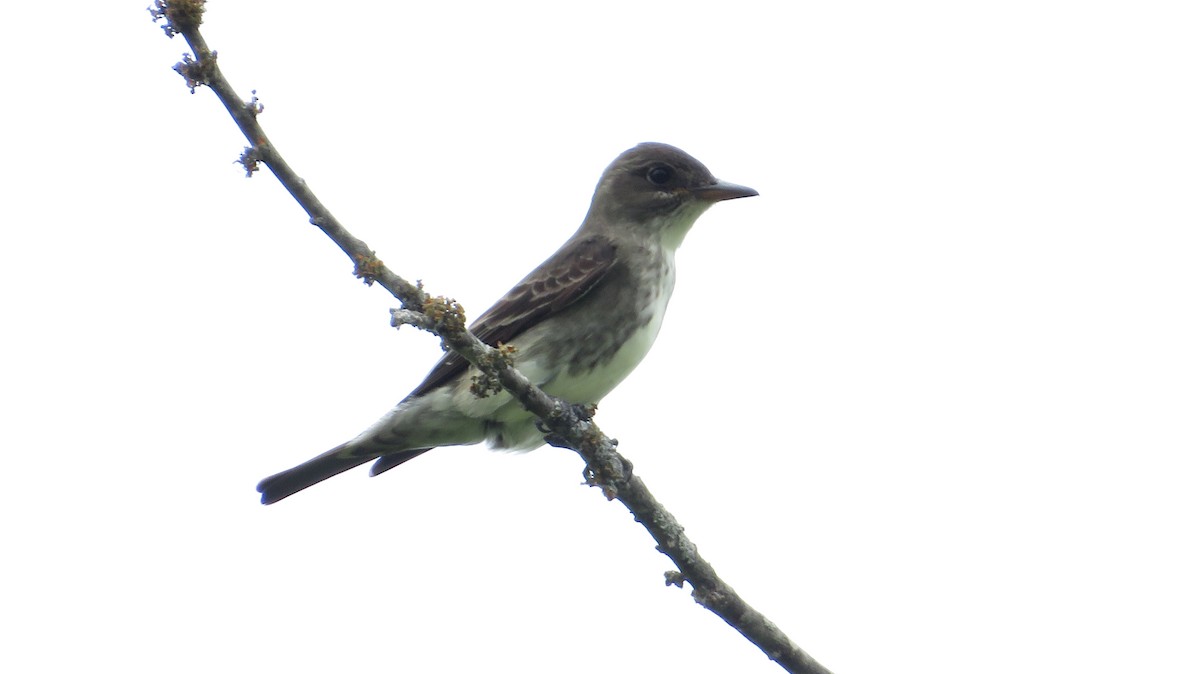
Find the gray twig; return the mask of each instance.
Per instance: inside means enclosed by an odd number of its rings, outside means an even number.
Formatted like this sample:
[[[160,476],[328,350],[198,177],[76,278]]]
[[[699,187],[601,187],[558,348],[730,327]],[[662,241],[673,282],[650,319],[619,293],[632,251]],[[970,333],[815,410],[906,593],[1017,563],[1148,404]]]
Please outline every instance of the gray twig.
[[[632,464],[615,450],[616,442],[603,434],[590,417],[590,412],[546,394],[515,369],[504,353],[484,343],[467,330],[461,307],[451,300],[428,296],[419,284],[413,284],[389,270],[366,244],[349,233],[319,200],[277,151],[256,119],[262,108],[256,96],[243,102],[217,66],[217,54],[209,48],[199,31],[205,0],[157,0],[150,10],[156,21],[163,20],[166,35],[182,34],[193,52],[175,66],[192,91],[205,85],[213,90],[250,143],[239,160],[250,177],[264,163],[309,216],[311,223],[321,229],[355,263],[354,274],[368,285],[378,283],[401,302],[401,308],[392,311],[392,325],[410,325],[438,334],[446,347],[455,350],[520,401],[527,410],[539,417],[554,444],[570,447],[586,461],[585,475],[588,485],[600,487],[607,498],[621,501],[654,538],[660,551],[671,559],[679,570],[666,573],[667,584],[681,586],[685,581],[691,585],[694,599],[731,625],[789,673],[828,674],[827,670],[797,646],[777,626],[742,600],[701,556],[676,519],[654,498],[640,478],[632,473]]]

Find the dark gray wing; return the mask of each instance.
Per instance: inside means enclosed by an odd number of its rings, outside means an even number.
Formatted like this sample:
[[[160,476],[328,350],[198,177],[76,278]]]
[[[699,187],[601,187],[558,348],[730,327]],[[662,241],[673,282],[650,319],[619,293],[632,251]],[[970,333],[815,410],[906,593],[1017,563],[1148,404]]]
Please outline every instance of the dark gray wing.
[[[512,289],[470,326],[470,331],[482,341],[493,346],[501,342],[507,343],[540,321],[571,306],[590,291],[611,270],[617,259],[615,243],[598,237],[588,237],[577,240],[571,240]],[[410,396],[420,396],[448,382],[466,369],[468,362],[456,353],[448,351]]]

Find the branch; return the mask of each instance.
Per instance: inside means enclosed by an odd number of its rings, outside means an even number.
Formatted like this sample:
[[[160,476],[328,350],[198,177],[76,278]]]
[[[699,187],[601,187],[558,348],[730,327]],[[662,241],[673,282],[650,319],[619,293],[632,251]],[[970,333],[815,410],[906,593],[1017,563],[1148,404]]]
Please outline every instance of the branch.
[[[584,473],[587,485],[600,487],[607,498],[620,500],[655,539],[658,550],[670,558],[679,571],[666,572],[667,584],[681,587],[685,581],[693,586],[693,599],[731,625],[789,673],[828,674],[827,670],[805,653],[768,619],[743,601],[701,556],[676,519],[652,495],[641,480],[632,473],[632,464],[615,450],[617,442],[603,434],[591,418],[592,410],[547,395],[512,366],[511,349],[489,347],[467,329],[464,312],[458,303],[441,297],[430,298],[419,284],[413,284],[391,271],[364,242],[350,234],[282,158],[256,119],[262,108],[256,96],[244,103],[217,67],[217,53],[209,48],[199,31],[205,0],[157,0],[150,11],[156,22],[163,19],[166,35],[182,34],[193,52],[175,66],[193,93],[198,86],[207,86],[214,91],[251,145],[240,158],[249,178],[264,163],[322,231],[355,263],[354,274],[368,285],[378,283],[401,302],[401,308],[392,311],[392,326],[409,325],[437,334],[446,348],[453,349],[480,370],[483,383],[477,387],[482,395],[504,389],[540,420],[549,443],[577,451],[587,464]]]

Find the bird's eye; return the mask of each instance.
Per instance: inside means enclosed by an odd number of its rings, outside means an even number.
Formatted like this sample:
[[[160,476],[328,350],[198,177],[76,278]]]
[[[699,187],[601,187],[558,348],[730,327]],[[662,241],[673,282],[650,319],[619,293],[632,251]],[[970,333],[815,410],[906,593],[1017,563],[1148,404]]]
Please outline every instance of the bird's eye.
[[[646,174],[648,181],[657,186],[662,186],[667,184],[674,176],[674,171],[670,166],[662,165],[655,165],[650,168]]]

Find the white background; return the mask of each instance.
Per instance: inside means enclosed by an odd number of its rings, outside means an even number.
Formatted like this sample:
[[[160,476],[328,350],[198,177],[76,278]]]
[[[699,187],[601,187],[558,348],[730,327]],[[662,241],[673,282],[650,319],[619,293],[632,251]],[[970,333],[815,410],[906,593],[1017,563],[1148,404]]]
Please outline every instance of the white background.
[[[1200,389],[1200,105],[1198,13],[1189,2],[495,3],[317,3],[214,0],[204,30],[227,75],[244,95],[257,88],[270,137],[340,219],[397,271],[480,312],[576,229],[601,170],[621,151],[645,139],[673,143],[696,155],[719,177],[758,188],[761,197],[719,204],[698,222],[680,253],[677,293],[655,351],[601,407],[598,420],[730,584],[835,672],[1198,672]],[[5,70],[3,190],[2,537],[0,670],[18,672],[306,671],[773,672],[779,668],[662,577],[670,565],[621,506],[580,485],[581,461],[563,449],[508,456],[470,447],[438,450],[376,480],[357,470],[268,508],[258,505],[255,482],[353,436],[402,397],[440,354],[432,336],[388,328],[389,296],[357,282],[341,256],[265,171],[248,181],[233,163],[245,144],[209,90],[190,96],[171,67],[186,47],[152,25],[140,2],[13,3],[0,29]]]

